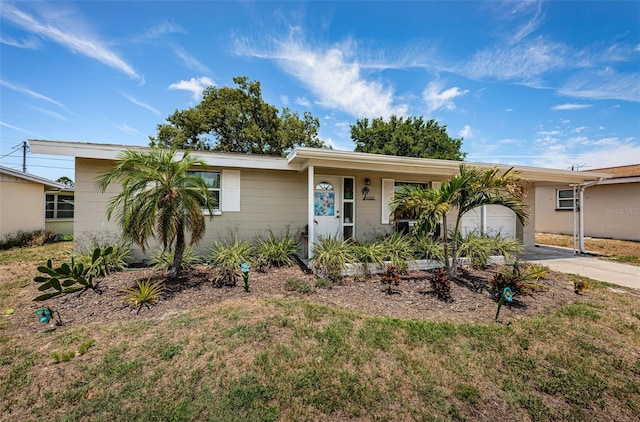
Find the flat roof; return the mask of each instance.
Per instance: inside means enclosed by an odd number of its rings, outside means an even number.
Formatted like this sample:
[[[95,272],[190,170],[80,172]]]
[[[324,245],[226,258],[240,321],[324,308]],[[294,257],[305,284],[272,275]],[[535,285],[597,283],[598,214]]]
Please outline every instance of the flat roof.
[[[504,171],[512,168],[528,181],[538,185],[551,184],[575,184],[611,178],[611,174],[596,172],[580,172],[524,166],[515,166],[491,163],[473,162],[394,156],[347,151],[301,147],[297,147],[286,157],[278,157],[253,154],[227,153],[208,151],[195,151],[208,165],[236,168],[244,168],[301,171],[310,166],[325,168],[359,170],[413,174],[428,174],[444,180],[456,174],[461,164],[488,169],[497,168]],[[130,149],[149,150],[149,147],[125,145],[29,139],[33,153],[95,159],[114,160],[124,151]]]

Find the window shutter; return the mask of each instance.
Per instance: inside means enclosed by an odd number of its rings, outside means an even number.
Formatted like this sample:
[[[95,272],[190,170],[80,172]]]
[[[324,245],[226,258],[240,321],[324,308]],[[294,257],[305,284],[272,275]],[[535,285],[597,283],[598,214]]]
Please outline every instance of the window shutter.
[[[240,170],[222,170],[221,181],[221,211],[234,212],[240,212]]]
[[[391,224],[391,211],[390,202],[392,201],[394,193],[394,179],[388,179],[382,178],[382,191],[381,198],[382,196],[381,224]]]

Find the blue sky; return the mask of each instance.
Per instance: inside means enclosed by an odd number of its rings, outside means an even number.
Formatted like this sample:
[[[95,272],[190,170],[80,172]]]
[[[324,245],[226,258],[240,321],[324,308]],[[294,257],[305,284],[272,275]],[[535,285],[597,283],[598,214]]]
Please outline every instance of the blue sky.
[[[232,77],[242,75],[261,82],[265,101],[303,113],[307,110],[321,119],[320,137],[337,149],[354,150],[349,128],[359,118],[397,115],[430,117],[447,126],[450,137],[464,137],[463,148],[468,160],[559,168],[578,166],[582,169],[640,163],[640,1],[516,1],[330,2],[182,2],[166,1],[0,2],[0,164],[19,169],[22,157],[14,147],[31,138],[146,146],[157,125],[173,112],[197,104],[206,85],[233,86]],[[73,177],[72,159],[28,154],[28,172],[54,179],[64,175]]]

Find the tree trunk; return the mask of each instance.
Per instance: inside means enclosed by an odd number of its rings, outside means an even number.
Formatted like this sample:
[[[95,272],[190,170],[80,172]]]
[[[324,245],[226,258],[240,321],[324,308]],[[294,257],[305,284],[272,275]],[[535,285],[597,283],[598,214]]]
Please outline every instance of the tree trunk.
[[[181,223],[176,236],[176,245],[174,251],[174,258],[173,263],[170,269],[170,279],[177,279],[181,266],[184,251],[186,246],[185,241],[184,228],[182,223]]]
[[[458,262],[457,258],[458,250],[458,236],[459,228],[462,216],[459,214],[457,217],[455,226],[453,234],[452,257],[452,266],[451,271],[449,275],[452,277],[457,277]]]
[[[448,239],[447,222],[446,215],[443,215],[442,220],[443,218],[443,225],[442,229],[443,243],[444,259],[445,267],[447,274],[451,275],[451,268],[449,260],[449,248]]]

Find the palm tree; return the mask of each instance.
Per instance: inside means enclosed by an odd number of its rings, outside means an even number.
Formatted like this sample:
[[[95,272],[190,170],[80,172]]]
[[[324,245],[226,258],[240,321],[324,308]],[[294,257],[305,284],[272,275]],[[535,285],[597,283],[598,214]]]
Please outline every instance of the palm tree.
[[[482,205],[501,205],[511,209],[522,224],[526,224],[529,216],[529,206],[524,203],[524,192],[517,184],[524,182],[512,168],[501,174],[498,168],[486,170],[461,164],[459,168],[459,173],[449,180],[442,183],[439,188],[428,190],[413,186],[406,186],[395,195],[391,205],[396,219],[401,216],[416,219],[414,232],[423,233],[432,231],[441,219],[443,223],[443,239],[445,266],[449,275],[455,277],[457,273],[457,252],[460,224],[464,214]],[[449,235],[447,231],[447,216],[451,210],[456,210],[455,223],[452,235],[452,252],[449,251]]]
[[[128,150],[120,154],[116,166],[96,179],[96,185],[103,194],[111,183],[118,181],[121,185],[121,192],[109,200],[107,211],[108,220],[114,213],[125,238],[137,244],[144,253],[151,237],[159,238],[165,250],[174,251],[174,259],[170,271],[170,278],[177,278],[186,244],[186,236],[188,231],[190,236],[190,245],[197,244],[204,236],[206,229],[205,218],[203,208],[209,211],[209,216],[213,215],[214,201],[204,179],[188,172],[196,166],[206,167],[205,163],[199,158],[187,151],[179,161],[175,159],[176,149],[153,149],[147,152],[136,150]]]

